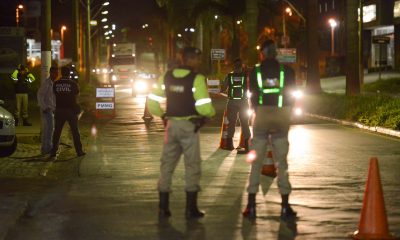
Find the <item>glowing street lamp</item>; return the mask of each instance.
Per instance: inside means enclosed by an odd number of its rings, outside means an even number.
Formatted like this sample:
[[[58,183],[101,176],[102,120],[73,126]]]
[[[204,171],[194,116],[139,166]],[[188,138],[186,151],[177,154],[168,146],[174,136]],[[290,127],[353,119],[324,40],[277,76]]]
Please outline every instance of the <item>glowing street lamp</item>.
[[[64,31],[68,30],[66,29],[68,28],[64,25],[63,25],[60,30],[61,35],[61,39],[59,40],[61,40],[60,55],[60,59],[63,59],[64,57]]]
[[[21,12],[24,8],[25,7],[21,4],[19,4],[16,9],[16,26],[19,27],[20,17],[20,10]]]
[[[335,51],[334,46],[334,30],[337,25],[337,21],[335,19],[331,18],[328,21],[329,24],[331,28],[331,55],[333,56]]]

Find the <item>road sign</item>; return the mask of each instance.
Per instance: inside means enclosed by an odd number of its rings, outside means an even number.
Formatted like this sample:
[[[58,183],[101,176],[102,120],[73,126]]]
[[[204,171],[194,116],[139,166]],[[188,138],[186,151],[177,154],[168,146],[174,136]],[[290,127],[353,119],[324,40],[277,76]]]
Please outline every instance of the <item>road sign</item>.
[[[96,102],[96,109],[114,109],[114,103],[112,102]]]
[[[225,60],[225,49],[211,49],[211,59],[214,60]]]
[[[96,88],[96,97],[99,98],[113,98],[114,96],[115,89],[110,87],[106,88]]]
[[[115,89],[113,85],[104,85],[101,87],[96,88],[96,118],[111,118],[115,117]]]
[[[277,56],[277,60],[282,63],[295,63],[296,61],[296,48],[280,48],[278,49],[277,50],[278,54]]]
[[[390,37],[382,36],[373,36],[372,39],[372,43],[375,44],[389,44],[390,42]]]
[[[208,92],[213,93],[219,93],[220,91],[220,80],[218,79],[207,79]]]

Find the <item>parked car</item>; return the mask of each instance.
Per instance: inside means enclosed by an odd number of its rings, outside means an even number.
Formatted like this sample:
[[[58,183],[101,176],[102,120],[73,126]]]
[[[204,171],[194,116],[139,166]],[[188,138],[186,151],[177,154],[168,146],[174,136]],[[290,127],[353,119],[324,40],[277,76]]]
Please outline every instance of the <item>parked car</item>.
[[[14,153],[16,149],[17,145],[17,141],[15,129],[15,120],[12,114],[5,109],[1,105],[3,105],[5,101],[1,100],[0,100],[0,157],[5,157],[10,155]]]

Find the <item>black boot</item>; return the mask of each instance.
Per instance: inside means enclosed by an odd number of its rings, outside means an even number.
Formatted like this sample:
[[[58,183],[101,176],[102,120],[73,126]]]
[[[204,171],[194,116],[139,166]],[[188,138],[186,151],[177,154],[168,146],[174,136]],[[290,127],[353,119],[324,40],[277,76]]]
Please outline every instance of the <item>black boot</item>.
[[[249,139],[245,139],[244,142],[244,148],[239,149],[237,153],[238,154],[247,154],[249,151]]]
[[[256,205],[255,198],[256,194],[252,193],[249,193],[248,196],[248,203],[246,209],[242,212],[243,217],[249,218],[250,220],[254,220],[256,217]]]
[[[169,209],[169,193],[167,192],[159,192],[159,217],[163,217],[167,218],[171,216],[171,213]]]
[[[23,121],[23,126],[31,126],[33,125],[29,122],[27,118],[24,118]]]
[[[282,199],[281,208],[281,217],[283,218],[287,218],[296,217],[297,213],[291,207],[289,203],[289,195],[281,195]]]
[[[226,140],[226,144],[225,148],[221,148],[223,149],[226,150],[233,150],[235,149],[233,145],[233,138],[227,138]]]
[[[185,214],[187,219],[196,218],[200,218],[204,217],[205,213],[199,210],[197,204],[197,196],[198,192],[186,192],[186,197],[187,195],[186,202],[186,209]]]

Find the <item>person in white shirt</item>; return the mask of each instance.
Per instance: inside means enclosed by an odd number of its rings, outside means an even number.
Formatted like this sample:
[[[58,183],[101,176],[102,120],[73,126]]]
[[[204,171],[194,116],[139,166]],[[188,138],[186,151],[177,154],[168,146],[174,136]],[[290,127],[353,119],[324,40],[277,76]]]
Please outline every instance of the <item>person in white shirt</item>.
[[[53,89],[53,84],[57,79],[59,75],[59,71],[57,67],[50,67],[50,75],[41,85],[37,93],[37,97],[40,108],[42,123],[41,148],[42,155],[50,153],[52,146],[52,137],[54,129],[54,116],[53,114],[56,106],[55,95]]]

